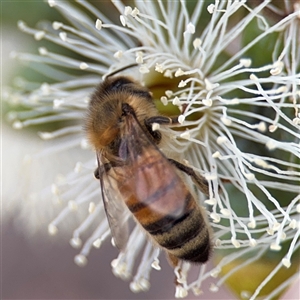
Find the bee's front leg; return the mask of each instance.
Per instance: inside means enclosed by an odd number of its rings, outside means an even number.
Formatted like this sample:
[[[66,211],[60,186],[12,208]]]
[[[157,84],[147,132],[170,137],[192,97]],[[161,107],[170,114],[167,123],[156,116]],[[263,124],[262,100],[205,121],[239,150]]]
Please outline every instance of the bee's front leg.
[[[154,117],[150,117],[146,119],[145,118],[145,122],[146,126],[151,126],[155,123],[162,125],[167,125],[178,124],[178,117],[174,117],[158,116],[152,116]]]
[[[168,125],[174,124],[178,124],[178,117],[171,118],[163,116],[153,116],[155,117],[150,117],[144,120],[144,123],[148,131],[154,139],[157,145],[160,142],[161,138],[162,137],[160,132],[158,130],[154,130],[153,128],[153,124]]]

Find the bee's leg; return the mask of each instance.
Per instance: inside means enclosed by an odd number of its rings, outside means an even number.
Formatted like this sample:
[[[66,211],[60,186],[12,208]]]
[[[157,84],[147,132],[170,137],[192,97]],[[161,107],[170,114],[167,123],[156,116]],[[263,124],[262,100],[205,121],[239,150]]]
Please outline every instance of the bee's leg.
[[[103,175],[104,172],[108,173],[107,172],[113,167],[118,167],[123,166],[123,164],[118,162],[108,162],[110,163],[105,163],[101,165],[102,166],[96,168],[94,172],[94,177],[99,180]]]
[[[104,172],[108,172],[112,167],[112,164],[110,163],[106,163],[102,165],[101,166],[96,168],[94,172],[94,177],[99,180],[102,176]]]
[[[169,162],[175,166],[175,167],[181,171],[185,172],[187,175],[191,177],[193,181],[204,194],[209,195],[209,188],[207,180],[202,176],[201,175],[197,175],[193,169],[173,159],[169,158],[168,157]]]
[[[96,168],[94,172],[94,178],[98,180],[100,179],[99,168]]]
[[[145,125],[149,132],[152,136],[158,145],[161,139],[161,133],[157,130],[153,130],[153,124],[157,123],[158,124],[165,125],[178,124],[178,117],[171,118],[163,116],[153,116],[155,117],[150,117],[144,120]]]
[[[153,127],[151,126],[155,123],[159,124],[164,125],[178,124],[178,117],[172,117],[158,116],[152,116],[154,117],[150,117],[146,119],[145,118],[145,123],[147,127],[149,126]]]

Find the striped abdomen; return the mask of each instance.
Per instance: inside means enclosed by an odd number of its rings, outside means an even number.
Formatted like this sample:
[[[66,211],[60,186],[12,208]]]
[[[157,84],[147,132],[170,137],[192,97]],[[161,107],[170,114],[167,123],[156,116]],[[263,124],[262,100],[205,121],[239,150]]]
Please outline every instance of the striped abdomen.
[[[166,249],[170,256],[197,263],[203,263],[207,261],[210,255],[211,245],[209,234],[209,230],[206,224],[200,208],[180,177],[177,173],[175,167],[168,162],[168,160],[157,151],[148,151],[138,158],[136,168],[132,171],[127,170],[126,179],[119,186],[121,193],[128,196],[126,204],[137,220],[151,235],[159,245]]]

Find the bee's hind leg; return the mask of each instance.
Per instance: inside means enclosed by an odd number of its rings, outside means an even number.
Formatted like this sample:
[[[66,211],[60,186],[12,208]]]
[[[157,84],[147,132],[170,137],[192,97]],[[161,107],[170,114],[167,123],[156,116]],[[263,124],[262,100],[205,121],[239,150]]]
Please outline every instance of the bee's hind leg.
[[[208,195],[209,193],[209,186],[207,181],[203,176],[199,175],[197,175],[193,169],[173,159],[169,158],[168,157],[169,162],[176,167],[176,168],[185,173],[192,178],[193,181],[204,194]]]

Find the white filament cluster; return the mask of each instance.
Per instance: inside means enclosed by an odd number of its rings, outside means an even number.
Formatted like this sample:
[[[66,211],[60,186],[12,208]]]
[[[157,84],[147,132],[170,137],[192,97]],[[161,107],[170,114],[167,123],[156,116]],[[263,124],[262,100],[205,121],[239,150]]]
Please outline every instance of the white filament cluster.
[[[274,9],[270,1],[264,1],[252,9],[242,1],[217,1],[207,7],[205,1],[196,1],[191,14],[183,1],[136,1],[136,7],[125,6],[119,1],[113,2],[120,17],[120,25],[112,24],[109,18],[85,1],[77,1],[78,6],[70,1],[60,1],[48,0],[49,5],[73,21],[72,26],[59,22],[44,22],[43,30],[30,28],[23,22],[19,22],[19,29],[31,35],[38,41],[47,40],[80,55],[81,60],[50,51],[44,47],[39,48],[39,55],[27,53],[13,53],[13,57],[22,61],[40,63],[40,72],[49,77],[52,83],[41,83],[38,88],[35,84],[19,78],[15,83],[20,88],[26,87],[26,93],[17,92],[6,95],[15,104],[21,104],[27,109],[20,112],[11,112],[8,117],[17,130],[27,126],[60,121],[67,122],[61,128],[50,132],[38,132],[43,141],[59,138],[59,142],[45,152],[69,150],[78,147],[84,154],[90,146],[82,134],[82,119],[87,107],[90,94],[106,73],[133,63],[140,65],[131,72],[138,79],[155,77],[158,73],[171,80],[176,79],[177,87],[172,91],[168,85],[160,99],[164,107],[170,103],[180,108],[179,126],[185,130],[172,131],[169,149],[190,162],[191,166],[209,181],[209,199],[196,192],[199,197],[208,207],[210,223],[214,230],[215,247],[219,250],[234,250],[223,257],[216,267],[208,271],[204,265],[200,267],[197,279],[189,283],[189,266],[185,265],[175,274],[180,285],[176,287],[176,297],[183,298],[191,291],[197,296],[203,292],[202,283],[210,277],[215,281],[210,287],[211,292],[217,292],[231,274],[259,259],[268,251],[281,251],[283,241],[289,246],[283,258],[251,296],[246,290],[241,293],[252,299],[258,297],[261,290],[282,267],[289,269],[293,255],[300,245],[299,190],[300,167],[296,160],[300,157],[299,135],[300,118],[299,107],[300,87],[299,9],[296,4],[294,10],[282,13],[285,17],[271,26],[262,14],[266,5]],[[95,163],[77,163],[74,171],[52,186],[52,196],[56,203],[64,207],[61,212],[48,226],[49,234],[55,235],[63,223],[74,214],[83,214],[81,223],[74,231],[69,244],[80,251],[74,262],[81,266],[86,265],[89,252],[94,248],[99,248],[109,236],[110,232],[101,201],[99,183],[90,179]],[[152,269],[160,270],[159,251],[150,244],[138,226],[131,233],[127,248],[112,263],[113,274],[123,279],[133,278],[129,286],[133,292],[147,291],[150,287],[150,273]],[[248,57],[248,51],[273,32],[279,36],[268,65],[253,67],[253,59]],[[243,47],[236,49],[235,45],[251,22],[257,22],[263,30],[256,38]],[[239,260],[244,261],[225,275],[220,276],[222,270],[229,264]],[[272,292],[268,297],[274,296],[285,288],[295,277],[291,277]],[[206,8],[212,18],[204,27],[201,23],[201,15]],[[217,62],[224,52],[232,54],[222,65]],[[248,16],[240,19],[234,17],[245,8]],[[243,215],[235,208],[236,200],[244,208]],[[282,205],[282,200],[274,191],[285,195],[287,205]],[[163,126],[154,125],[152,129],[164,131]],[[142,251],[142,259],[137,263],[137,257]],[[89,236],[86,240],[82,238],[88,231]],[[132,274],[135,265],[139,265],[136,272]],[[239,19],[238,24],[230,22]],[[266,110],[267,114],[257,113]]]

